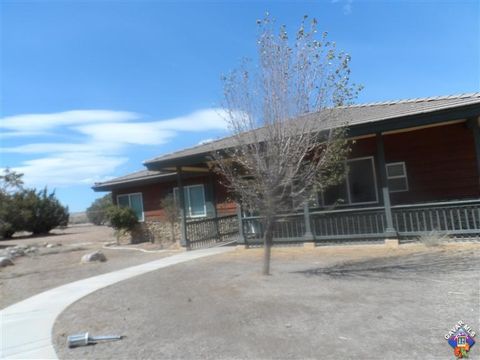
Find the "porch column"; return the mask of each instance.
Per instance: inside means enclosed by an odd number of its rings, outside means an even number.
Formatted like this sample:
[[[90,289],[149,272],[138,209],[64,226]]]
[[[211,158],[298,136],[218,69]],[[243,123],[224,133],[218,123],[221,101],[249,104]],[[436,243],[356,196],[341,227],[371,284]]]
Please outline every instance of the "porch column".
[[[479,179],[478,180],[480,185],[480,131],[479,127],[478,120],[477,118],[470,118],[468,121],[468,125],[472,130],[474,138],[475,151],[476,155],[476,161]]]
[[[245,245],[245,239],[243,225],[243,214],[242,207],[240,203],[237,203],[237,215],[239,230],[239,238],[237,242],[240,245]]]
[[[210,169],[208,175],[208,177],[209,185],[211,193],[211,199],[213,207],[213,214],[214,218],[217,218],[218,214],[217,215],[216,201],[217,203],[216,192],[216,188],[213,173]]]
[[[181,245],[189,249],[190,246],[187,235],[187,228],[185,204],[184,191],[181,175],[182,171],[181,172],[181,167],[176,167],[177,177],[177,184],[179,197],[180,209],[180,217],[181,239]]]
[[[379,169],[380,177],[381,191],[386,219],[386,223],[385,236],[389,239],[397,237],[397,233],[393,225],[393,221],[390,198],[390,194],[388,186],[385,157],[384,148],[384,144],[383,137],[381,133],[377,133],[376,136],[377,154]]]
[[[304,239],[307,241],[312,241],[314,240],[314,236],[311,230],[310,214],[309,209],[309,204],[307,200],[304,205],[304,209],[303,209],[305,228]]]
[[[208,177],[210,191],[211,195],[211,199],[213,210],[213,218],[215,219],[214,224],[215,232],[218,238],[220,238],[220,235],[218,223],[218,217],[216,205],[216,189],[213,175],[212,170],[209,170]]]

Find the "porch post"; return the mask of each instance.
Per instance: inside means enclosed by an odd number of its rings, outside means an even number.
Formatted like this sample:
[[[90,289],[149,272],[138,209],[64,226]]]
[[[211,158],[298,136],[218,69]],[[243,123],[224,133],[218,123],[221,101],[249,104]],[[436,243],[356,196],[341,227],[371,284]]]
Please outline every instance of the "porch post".
[[[181,224],[180,222],[181,234],[181,240],[180,244],[188,249],[191,247],[188,240],[187,231],[186,212],[185,207],[184,190],[182,182],[181,173],[181,167],[176,167],[177,177],[177,184],[179,197],[180,209],[180,218]]]
[[[237,203],[237,214],[239,230],[239,238],[237,243],[240,245],[245,245],[245,239],[243,226],[242,209],[241,204]]]
[[[397,233],[393,225],[393,220],[391,207],[390,196],[388,185],[386,169],[385,155],[384,150],[384,144],[383,137],[381,133],[377,133],[376,135],[377,155],[379,167],[380,179],[384,209],[386,218],[386,224],[385,235],[387,239],[392,239],[397,237]]]
[[[214,225],[214,230],[219,240],[220,240],[220,235],[218,223],[218,217],[216,205],[216,190],[215,183],[213,178],[213,174],[211,170],[209,170],[208,176],[209,186],[211,194],[211,200],[213,209]]]
[[[311,230],[310,216],[309,209],[309,205],[307,200],[304,205],[303,213],[304,213],[305,232],[303,238],[307,241],[312,241],[314,240],[314,236]]]
[[[216,205],[217,201],[216,196],[216,188],[212,171],[210,170],[209,169],[208,177],[209,185],[211,193],[211,196],[213,208],[213,214],[214,218],[217,218],[218,217]]]
[[[476,158],[476,161],[479,179],[478,178],[480,185],[480,131],[479,127],[478,120],[477,118],[469,118],[468,122],[469,127],[471,127],[473,133],[474,139]]]

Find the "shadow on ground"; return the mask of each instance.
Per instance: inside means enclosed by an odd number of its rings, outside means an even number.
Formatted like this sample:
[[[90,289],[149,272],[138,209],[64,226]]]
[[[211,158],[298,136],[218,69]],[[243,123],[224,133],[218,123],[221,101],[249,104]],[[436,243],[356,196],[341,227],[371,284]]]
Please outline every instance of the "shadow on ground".
[[[294,272],[308,276],[326,276],[334,278],[368,278],[397,279],[402,280],[409,275],[447,275],[453,272],[461,272],[476,271],[480,269],[480,265],[475,261],[478,256],[474,251],[462,251],[454,252],[442,250],[438,251],[432,251],[400,256],[377,258],[359,261],[353,261],[331,265],[332,266],[312,268]]]

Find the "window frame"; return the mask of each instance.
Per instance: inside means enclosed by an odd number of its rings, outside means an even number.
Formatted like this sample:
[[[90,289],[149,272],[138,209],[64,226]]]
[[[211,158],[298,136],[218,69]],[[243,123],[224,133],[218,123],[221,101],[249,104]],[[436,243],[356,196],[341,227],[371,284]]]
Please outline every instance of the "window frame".
[[[347,197],[347,202],[341,204],[335,205],[340,207],[375,204],[379,203],[378,185],[377,180],[376,168],[374,158],[374,156],[365,156],[363,157],[354,158],[343,160],[346,166],[345,175],[345,182]],[[351,200],[350,188],[350,184],[348,176],[348,166],[347,168],[349,162],[359,161],[362,160],[370,160],[372,165],[373,183],[375,191],[374,190],[375,196],[375,200],[366,202],[358,202],[352,203]],[[321,195],[321,201],[322,207],[332,206],[334,204],[326,205],[324,199],[324,193],[322,190]]]
[[[137,192],[135,193],[117,194],[116,201],[117,199],[117,206],[119,206],[120,208],[119,198],[123,196],[126,196],[128,199],[128,207],[134,210],[131,205],[131,196],[138,195],[140,195],[141,206],[142,208],[141,219],[138,219],[139,222],[144,222],[145,220],[144,210],[143,193],[141,192]]]
[[[206,202],[205,185],[203,184],[193,184],[195,185],[191,185],[183,186],[185,202],[185,207],[188,213],[187,218],[203,218],[207,217],[207,206]],[[190,191],[186,189],[194,188],[195,187],[200,187],[202,188],[203,200],[203,214],[196,215],[192,215],[192,210],[190,200]],[[179,188],[174,186],[173,190],[173,194],[175,203],[177,202],[177,198],[176,194],[179,190]]]
[[[391,190],[389,186],[389,193],[408,192],[409,190],[409,185],[407,171],[405,161],[402,161],[398,162],[394,162],[386,163],[385,166],[386,175],[387,181],[387,185],[389,180],[394,179],[399,179],[404,178],[406,187],[405,189],[397,190]],[[389,176],[388,170],[389,166],[394,166],[396,165],[402,165],[403,174],[401,175]]]

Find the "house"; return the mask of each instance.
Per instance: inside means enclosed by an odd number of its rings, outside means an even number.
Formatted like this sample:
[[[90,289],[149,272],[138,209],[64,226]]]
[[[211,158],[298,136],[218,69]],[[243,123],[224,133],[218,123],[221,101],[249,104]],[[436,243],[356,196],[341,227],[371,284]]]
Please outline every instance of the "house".
[[[336,122],[348,124],[349,139],[354,140],[348,163],[349,170],[344,183],[318,196],[318,203],[302,212],[283,216],[276,225],[275,240],[279,242],[313,241],[316,245],[333,241],[356,240],[407,240],[434,230],[458,237],[480,235],[480,93],[424,98],[347,106],[334,109]],[[144,227],[158,226],[163,216],[160,201],[167,193],[174,193],[184,204],[181,228],[182,244],[189,247],[199,247],[215,242],[228,240],[237,233],[237,242],[255,243],[261,240],[261,225],[258,218],[238,211],[236,204],[211,170],[209,155],[212,151],[233,146],[230,137],[160,156],[144,162],[145,170],[94,185],[94,191],[111,191],[117,204],[133,207]],[[308,114],[309,121],[316,121],[322,114]]]

